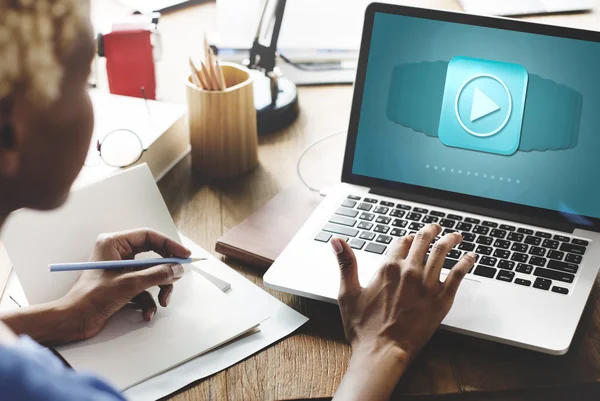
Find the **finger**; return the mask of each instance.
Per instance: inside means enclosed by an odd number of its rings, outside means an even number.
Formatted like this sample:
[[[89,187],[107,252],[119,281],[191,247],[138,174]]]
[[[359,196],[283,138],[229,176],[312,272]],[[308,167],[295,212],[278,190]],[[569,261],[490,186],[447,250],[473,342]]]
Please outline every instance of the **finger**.
[[[476,262],[477,255],[473,252],[469,252],[463,256],[459,262],[452,268],[445,281],[443,285],[442,296],[453,301],[457,291],[464,277],[470,270]]]
[[[425,267],[424,278],[425,282],[432,284],[438,284],[440,280],[440,275],[446,258],[451,249],[462,242],[462,235],[459,233],[445,234],[442,238],[433,245]]]
[[[164,286],[172,284],[181,278],[184,273],[184,269],[182,265],[159,265],[147,269],[125,273],[121,278],[126,284],[128,288],[135,293],[140,292],[155,286]]]
[[[425,257],[433,240],[438,236],[442,229],[439,224],[430,224],[423,227],[415,236],[415,238],[409,252],[408,257],[412,262],[416,263],[416,266],[423,266],[424,264]]]
[[[414,239],[414,235],[409,235],[398,238],[391,244],[387,255],[386,260],[390,262],[398,262],[406,258],[413,243]]]
[[[142,314],[145,321],[151,321],[157,310],[157,306],[151,294],[147,291],[143,291],[132,299],[132,301],[140,306],[142,310]]]
[[[353,251],[346,241],[333,237],[330,242],[337,259],[340,271],[340,281],[339,298],[349,294],[353,294],[358,292],[362,289],[359,283],[357,261]]]
[[[158,297],[159,303],[162,307],[167,307],[170,302],[171,295],[173,291],[174,288],[173,284],[171,284],[167,285],[161,286]]]
[[[144,228],[112,234],[111,237],[119,245],[118,249],[123,258],[134,256],[139,253],[153,251],[164,257],[176,257],[187,258],[191,255],[191,251],[179,243],[158,232],[151,229]]]

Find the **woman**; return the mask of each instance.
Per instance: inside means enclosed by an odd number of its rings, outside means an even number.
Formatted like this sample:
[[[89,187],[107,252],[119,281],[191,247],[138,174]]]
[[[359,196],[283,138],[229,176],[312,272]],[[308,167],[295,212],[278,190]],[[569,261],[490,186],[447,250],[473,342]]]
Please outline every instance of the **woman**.
[[[79,0],[0,0],[0,226],[12,211],[25,207],[43,210],[56,208],[66,201],[69,190],[85,159],[93,128],[93,113],[87,91],[87,83],[94,46],[87,5]],[[353,251],[345,242],[335,239],[331,243],[339,262],[341,280],[339,300],[345,332],[353,351],[348,371],[336,395],[339,400],[383,400],[388,398],[400,377],[438,327],[450,308],[462,278],[473,265],[475,255],[469,254],[455,266],[443,284],[438,280],[446,253],[461,241],[460,235],[447,235],[437,242],[427,263],[423,263],[430,244],[441,231],[441,227],[431,224],[415,235],[403,238],[391,246],[386,261],[367,288],[362,288],[358,281],[356,260]],[[146,289],[159,285],[158,304],[167,308],[176,281],[183,275],[183,267],[164,265],[136,272],[85,272],[67,295],[54,302],[20,309],[0,316],[0,396],[8,400],[122,400],[122,396],[108,384],[93,376],[66,369],[57,357],[37,344],[54,345],[87,339],[97,334],[114,313],[130,302],[138,303],[146,321],[151,320],[157,311],[156,302]],[[164,256],[189,257],[190,251],[159,233],[147,229],[100,236],[91,257],[94,261],[132,258],[137,253],[152,250]]]

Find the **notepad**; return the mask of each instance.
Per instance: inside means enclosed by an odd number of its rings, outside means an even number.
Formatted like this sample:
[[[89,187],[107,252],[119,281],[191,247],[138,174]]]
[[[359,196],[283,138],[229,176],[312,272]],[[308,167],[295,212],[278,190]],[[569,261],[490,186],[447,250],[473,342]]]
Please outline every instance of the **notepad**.
[[[146,323],[133,305],[129,305],[112,317],[105,328],[95,338],[57,348],[74,369],[90,371],[104,377],[120,389],[124,390],[256,329],[260,322],[270,317],[259,310],[250,311],[205,277],[206,273],[193,266],[185,266],[186,273],[175,285],[170,305],[166,308],[159,307],[152,321]],[[149,169],[145,164],[72,192],[65,206],[55,211],[41,212],[22,210],[11,215],[2,234],[2,239],[29,303],[34,304],[55,300],[66,294],[79,276],[80,272],[49,273],[48,264],[56,262],[79,262],[88,260],[98,234],[144,227],[155,229],[176,240],[180,240],[177,230]],[[156,297],[158,288],[151,289]]]

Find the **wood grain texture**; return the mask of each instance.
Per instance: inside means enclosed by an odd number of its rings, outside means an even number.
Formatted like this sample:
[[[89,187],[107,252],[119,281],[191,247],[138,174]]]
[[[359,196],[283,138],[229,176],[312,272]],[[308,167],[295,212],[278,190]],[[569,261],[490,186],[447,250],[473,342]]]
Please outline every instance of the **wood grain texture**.
[[[582,320],[572,351],[566,357],[551,357],[446,332],[437,333],[398,385],[394,399],[411,400],[492,400],[496,401],[555,400],[596,400],[600,398],[597,386],[600,343],[600,292],[597,285]],[[297,158],[305,147],[316,139],[347,128],[352,95],[351,86],[299,88],[301,115],[291,127],[275,134],[259,138],[259,166],[245,175],[227,180],[215,181],[193,178],[190,156],[177,165],[158,185],[179,229],[203,247],[212,251],[218,238],[256,211],[283,189],[298,183],[295,170]],[[350,349],[345,342],[339,314],[335,306],[274,291],[267,291],[311,319],[300,331],[227,370],[192,385],[167,398],[179,401],[206,400],[280,400],[330,398],[338,386],[350,356]],[[201,54],[204,32],[213,32],[216,27],[216,10],[214,2],[164,15],[160,23],[163,42],[163,58],[157,65],[158,91],[160,99],[185,103],[186,95],[183,77],[188,75],[188,56],[196,57]],[[344,140],[340,138],[314,151],[304,164],[312,185],[319,187],[339,181]],[[600,18],[597,12],[580,15],[537,17],[533,20],[561,25],[598,29]],[[460,9],[456,0],[407,0],[405,4],[446,9]],[[96,15],[117,15],[128,11],[104,0],[92,0]],[[226,260],[231,267],[262,287],[262,271]],[[100,87],[107,88],[100,61]],[[584,386],[573,384],[582,381],[589,383]]]

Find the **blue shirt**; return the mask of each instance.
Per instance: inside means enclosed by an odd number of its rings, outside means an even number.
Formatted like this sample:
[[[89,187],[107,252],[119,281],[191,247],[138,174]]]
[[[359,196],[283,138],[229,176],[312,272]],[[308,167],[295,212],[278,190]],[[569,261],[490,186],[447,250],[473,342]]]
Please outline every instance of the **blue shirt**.
[[[98,378],[88,374],[78,373],[67,367],[50,351],[42,347],[26,336],[21,336],[16,343],[9,346],[0,346],[0,400],[15,401],[122,401],[126,400],[121,394],[105,382]]]

